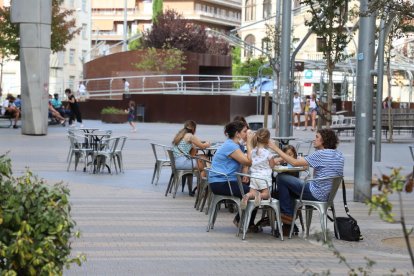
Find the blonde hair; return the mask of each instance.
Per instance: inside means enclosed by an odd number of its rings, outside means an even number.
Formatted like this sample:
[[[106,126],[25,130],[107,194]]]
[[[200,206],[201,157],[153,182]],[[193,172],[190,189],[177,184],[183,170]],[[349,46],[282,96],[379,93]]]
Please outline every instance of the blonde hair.
[[[185,134],[189,133],[194,134],[196,130],[196,122],[192,120],[189,120],[184,123],[184,127],[178,132],[174,138],[172,143],[175,145],[178,145],[185,135]]]
[[[259,128],[261,129],[257,130],[252,140],[253,143],[253,147],[257,147],[258,143],[264,144],[267,145],[269,141],[270,137],[270,133],[268,129],[264,128]]]

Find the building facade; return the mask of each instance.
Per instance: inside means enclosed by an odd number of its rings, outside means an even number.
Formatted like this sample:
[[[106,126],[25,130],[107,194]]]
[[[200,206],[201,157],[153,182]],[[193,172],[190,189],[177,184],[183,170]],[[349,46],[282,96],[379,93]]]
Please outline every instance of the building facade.
[[[92,58],[122,51],[122,42],[124,38],[124,21],[127,22],[127,34],[128,39],[132,39],[144,31],[151,27],[152,11],[152,0],[92,0]],[[196,23],[218,31],[227,32],[236,27],[240,26],[241,18],[241,10],[242,0],[212,0],[208,1],[194,0],[165,0],[163,3],[163,10],[172,9],[183,15],[183,17]]]

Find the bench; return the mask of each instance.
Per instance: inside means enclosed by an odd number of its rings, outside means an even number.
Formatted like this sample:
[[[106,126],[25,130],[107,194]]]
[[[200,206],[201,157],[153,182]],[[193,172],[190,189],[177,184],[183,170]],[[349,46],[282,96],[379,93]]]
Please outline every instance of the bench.
[[[11,116],[7,115],[0,115],[0,127],[3,128],[9,128],[11,127],[13,123],[12,119],[14,119]]]

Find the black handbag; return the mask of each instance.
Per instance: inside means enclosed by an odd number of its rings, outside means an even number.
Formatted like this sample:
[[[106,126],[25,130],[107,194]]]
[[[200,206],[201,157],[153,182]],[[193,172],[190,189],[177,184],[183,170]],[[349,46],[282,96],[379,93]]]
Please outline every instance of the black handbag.
[[[358,225],[356,220],[349,214],[349,209],[347,205],[346,197],[346,193],[344,180],[342,180],[343,199],[345,211],[347,215],[347,217],[336,217],[336,226],[334,223],[334,229],[335,237],[342,240],[349,241],[358,241],[363,240],[363,236],[361,234],[360,229]]]

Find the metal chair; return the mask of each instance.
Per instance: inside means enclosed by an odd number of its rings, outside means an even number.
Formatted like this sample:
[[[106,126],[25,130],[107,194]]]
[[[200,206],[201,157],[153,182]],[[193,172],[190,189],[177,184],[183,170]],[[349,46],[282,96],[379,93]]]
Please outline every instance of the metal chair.
[[[156,185],[158,183],[162,167],[167,166],[171,166],[169,156],[168,158],[168,153],[165,151],[171,147],[169,147],[165,145],[153,143],[150,143],[154,154],[155,160],[154,170],[153,174],[152,181],[151,183]],[[154,182],[155,178],[156,179],[155,184]]]
[[[295,199],[294,216],[293,221],[295,221],[297,216],[298,210],[303,207],[305,207],[306,231],[306,237],[310,236],[309,235],[309,230],[312,218],[312,214],[314,209],[318,210],[320,217],[320,221],[324,239],[325,242],[327,239],[327,212],[328,208],[331,208],[333,216],[334,223],[336,227],[336,218],[334,206],[334,199],[343,179],[343,176],[334,176],[336,177],[331,177],[311,179],[306,180],[306,183],[313,181],[331,181],[332,185],[330,193],[327,201],[319,201],[303,200],[302,198],[305,185],[303,185],[302,191],[299,199]],[[294,223],[292,223],[290,231],[289,238],[291,238],[294,228]]]
[[[67,136],[70,142],[70,147],[68,157],[68,162],[67,171],[69,171],[70,166],[72,162],[72,158],[75,157],[74,161],[75,171],[76,171],[79,160],[83,159],[84,163],[84,171],[86,171],[86,167],[88,163],[87,161],[88,157],[92,154],[93,150],[93,149],[89,147],[87,143],[85,143],[85,138],[86,137],[78,135],[72,134]]]
[[[259,208],[270,209],[274,212],[270,212],[269,217],[270,221],[270,225],[272,229],[273,234],[275,230],[275,222],[280,232],[282,228],[279,200],[278,200],[271,197],[266,200],[262,199]],[[257,207],[254,204],[254,200],[249,200],[246,209],[242,211],[239,230],[238,235],[242,232],[242,240],[244,240],[248,229],[251,218],[252,211]],[[238,179],[239,185],[242,185],[242,177],[246,176],[250,178],[259,179],[265,181],[267,186],[269,190],[269,196],[271,193],[272,185],[265,179],[257,177],[254,177],[248,174],[240,173],[236,173]],[[283,234],[281,234],[280,238],[283,242]]]
[[[234,202],[234,203],[237,207],[240,216],[241,214],[240,201],[241,201],[239,197],[234,196],[232,191],[230,182],[227,175],[223,173],[213,170],[210,168],[206,168],[205,170],[208,174],[211,172],[224,176],[227,180],[229,187],[231,195],[220,195],[214,194],[210,188],[210,202],[208,208],[208,223],[206,231],[209,233],[210,229],[214,229],[214,226],[219,208],[220,203],[225,200]],[[244,196],[244,191],[240,186],[239,184],[240,191],[242,196]],[[209,185],[210,186],[210,182]]]
[[[175,165],[175,158],[172,150],[168,149],[167,151],[170,161],[172,173],[166,190],[165,195],[166,196],[173,191],[173,198],[175,198],[179,185],[179,184],[184,176],[188,176],[187,177],[188,188],[191,193],[192,189],[192,181],[193,175],[195,175],[199,172],[192,169],[177,169]]]
[[[409,146],[409,147],[413,161],[414,161],[414,146]]]
[[[119,141],[116,148],[114,153],[115,157],[116,160],[119,168],[122,173],[124,172],[123,159],[122,155],[122,151],[125,145],[127,138],[126,136],[121,136],[120,138],[119,136]]]
[[[194,206],[195,210],[199,210],[200,205],[204,199],[205,202],[208,194],[208,180],[205,174],[203,177],[203,172],[205,167],[206,168],[210,167],[211,161],[195,156],[192,158],[197,161],[200,161],[202,165],[202,168],[196,167],[198,168],[193,168],[193,170],[198,170],[197,181],[196,198]]]
[[[111,137],[113,138],[104,139],[102,140],[98,150],[93,150],[92,161],[93,166],[94,168],[92,172],[97,173],[101,172],[101,169],[107,167],[109,171],[110,174],[112,174],[112,163],[114,163],[116,173],[118,173],[117,166],[115,158],[115,152],[117,148],[117,146],[120,140],[120,137]]]

